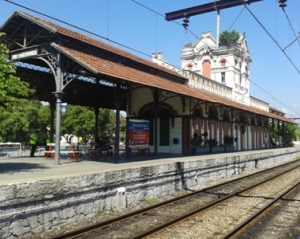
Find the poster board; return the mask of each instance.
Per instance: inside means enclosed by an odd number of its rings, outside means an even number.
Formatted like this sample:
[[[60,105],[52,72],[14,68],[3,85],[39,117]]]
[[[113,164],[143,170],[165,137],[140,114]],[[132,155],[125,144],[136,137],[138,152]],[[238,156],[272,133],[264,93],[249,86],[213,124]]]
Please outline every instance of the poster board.
[[[134,146],[143,146],[148,147],[149,145],[149,130],[150,124],[148,120],[136,120],[130,119],[129,122],[129,145]]]

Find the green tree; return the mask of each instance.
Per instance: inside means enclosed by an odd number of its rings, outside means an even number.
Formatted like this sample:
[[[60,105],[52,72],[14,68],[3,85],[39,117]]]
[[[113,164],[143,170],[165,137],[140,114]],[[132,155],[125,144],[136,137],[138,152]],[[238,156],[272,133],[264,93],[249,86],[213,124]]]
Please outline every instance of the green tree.
[[[188,48],[193,47],[193,43],[190,42],[186,44],[185,43],[184,48]]]
[[[93,137],[94,133],[95,126],[95,118],[93,110],[90,108],[85,107],[81,106],[75,106],[69,105],[67,114],[63,114],[62,117],[62,121],[61,130],[62,136],[67,137],[63,135],[75,135],[78,137],[82,137],[82,142],[87,143],[89,139]]]
[[[284,134],[283,132],[284,139],[286,142],[288,144],[297,139],[297,132],[298,128],[297,125],[289,124],[287,124],[285,130]]]
[[[297,127],[296,134],[296,140],[299,140],[300,138],[300,127]]]
[[[18,77],[14,76],[16,72],[16,68],[14,64],[10,63],[7,58],[7,56],[9,53],[7,46],[3,43],[5,34],[0,32],[0,107],[4,107],[5,108],[9,106],[14,102],[16,96],[17,97],[28,97],[28,95],[34,92],[32,89],[29,89],[29,84],[20,80]]]
[[[83,142],[86,143],[94,137],[95,123],[95,117],[93,109],[91,108],[79,106],[74,106],[70,105],[68,109],[68,113],[62,116],[62,124],[61,129],[62,135],[69,143],[73,136],[81,137]],[[113,137],[115,130],[115,111],[108,109],[99,109],[99,119],[98,130],[99,128],[98,135],[103,138],[107,136],[109,137]],[[125,118],[121,116],[120,119],[120,132],[124,134],[119,136],[123,138],[125,137],[125,131],[126,127],[125,126],[126,122]]]
[[[99,112],[99,130],[98,134],[102,137],[106,137],[104,136],[109,135],[111,136],[114,132],[115,124],[115,115],[113,110],[107,109],[100,109]]]
[[[272,127],[272,123],[269,123],[269,126],[270,138],[273,138],[278,139],[278,137],[282,137],[283,140],[286,141],[287,144],[297,139],[299,131],[299,129],[297,126],[297,125],[290,124],[286,124],[284,131],[282,127],[278,127],[278,124],[274,124],[274,128]]]
[[[40,130],[40,125],[38,120],[39,116],[39,109],[42,105],[37,101],[31,101],[24,99],[16,99],[10,103],[10,107],[2,109],[0,113],[0,137],[3,141],[8,142],[28,142],[31,133],[34,128]],[[41,138],[39,137],[38,143],[40,144],[43,142],[40,142]]]
[[[237,42],[240,36],[240,34],[234,30],[230,31],[232,32],[227,31],[223,31],[220,35],[220,45],[230,46],[231,45]]]

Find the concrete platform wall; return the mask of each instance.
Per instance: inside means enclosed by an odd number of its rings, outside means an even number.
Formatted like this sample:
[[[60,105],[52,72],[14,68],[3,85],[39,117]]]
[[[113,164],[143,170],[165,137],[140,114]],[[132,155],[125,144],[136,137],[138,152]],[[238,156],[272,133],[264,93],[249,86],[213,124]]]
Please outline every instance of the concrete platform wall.
[[[148,198],[160,197],[173,194],[177,191],[198,186],[203,188],[219,179],[228,179],[245,171],[250,171],[256,168],[264,168],[290,161],[300,156],[299,148],[288,148],[274,151],[267,151],[262,153],[248,152],[237,156],[232,154],[220,155],[209,155],[207,159],[186,161],[181,158],[175,163],[128,169],[88,175],[19,183],[12,183],[5,185],[0,185],[0,238],[27,238],[33,234],[40,235],[73,222],[79,222],[93,217],[107,210],[117,209],[122,210],[137,205]]]

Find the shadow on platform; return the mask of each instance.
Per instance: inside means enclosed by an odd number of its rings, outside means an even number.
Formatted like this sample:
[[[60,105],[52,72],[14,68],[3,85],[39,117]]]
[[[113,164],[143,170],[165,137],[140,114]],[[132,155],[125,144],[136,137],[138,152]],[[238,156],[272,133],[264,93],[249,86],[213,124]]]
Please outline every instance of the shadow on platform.
[[[31,163],[17,162],[5,162],[0,164],[0,173],[11,174],[22,172],[33,172],[33,170],[40,169],[44,169],[48,168],[40,164]]]

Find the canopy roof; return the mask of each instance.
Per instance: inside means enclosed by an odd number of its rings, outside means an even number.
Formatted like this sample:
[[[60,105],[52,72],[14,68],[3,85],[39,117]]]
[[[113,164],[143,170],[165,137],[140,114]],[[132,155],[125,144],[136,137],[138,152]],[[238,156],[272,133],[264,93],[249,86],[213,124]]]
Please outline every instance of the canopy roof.
[[[187,86],[188,79],[168,69],[130,53],[107,44],[78,32],[62,27],[50,22],[21,11],[17,11],[1,26],[0,31],[5,32],[7,36],[6,40],[10,51],[13,54],[21,51],[39,48],[39,55],[20,59],[15,62],[17,66],[17,74],[21,79],[30,83],[31,87],[36,89],[35,97],[40,100],[50,102],[54,99],[52,94],[57,89],[53,73],[53,67],[49,66],[53,52],[60,52],[63,56],[63,67],[64,73],[63,86],[63,90],[66,94],[63,101],[70,104],[111,109],[115,109],[116,93],[115,84],[121,84],[120,90],[117,93],[122,101],[121,110],[126,110],[127,100],[126,94],[134,87],[148,87],[170,92],[186,97],[190,97],[204,101],[270,118],[294,124],[295,122],[283,116],[264,111],[203,91],[194,89]],[[44,60],[47,59],[48,63]]]

